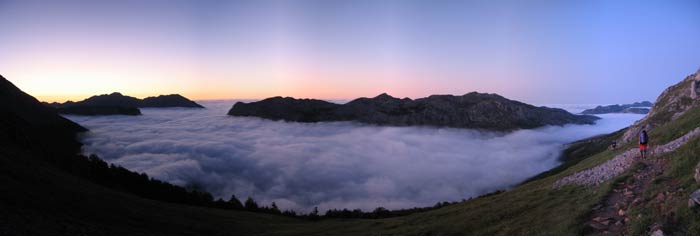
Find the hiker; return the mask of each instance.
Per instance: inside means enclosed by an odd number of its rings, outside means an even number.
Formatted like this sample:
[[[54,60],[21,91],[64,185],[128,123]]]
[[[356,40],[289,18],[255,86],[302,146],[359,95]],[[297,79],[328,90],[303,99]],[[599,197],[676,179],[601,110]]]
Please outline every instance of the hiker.
[[[616,150],[617,148],[617,142],[615,141],[613,141],[610,147],[612,150]]]
[[[643,130],[640,135],[639,138],[639,145],[640,153],[642,158],[646,158],[647,148],[648,140],[648,136],[646,130]]]

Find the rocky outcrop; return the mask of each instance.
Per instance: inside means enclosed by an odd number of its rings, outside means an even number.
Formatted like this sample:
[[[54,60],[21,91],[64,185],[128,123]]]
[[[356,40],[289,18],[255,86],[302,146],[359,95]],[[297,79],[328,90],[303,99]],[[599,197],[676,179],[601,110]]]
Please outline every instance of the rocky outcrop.
[[[473,92],[462,96],[438,95],[413,100],[408,98],[399,99],[385,94],[372,98],[360,98],[341,105],[313,99],[296,99],[288,97],[275,97],[256,102],[249,103],[237,102],[227,114],[234,116],[254,116],[268,119],[301,122],[340,121],[353,121],[370,124],[396,126],[430,126],[483,129],[503,131],[541,127],[547,125],[584,124],[593,124],[597,117],[586,115],[574,115],[561,109],[538,107],[507,99],[495,94],[485,94]]]
[[[642,130],[650,131],[668,122],[675,120],[693,107],[695,107],[699,104],[698,99],[694,99],[693,91],[696,91],[693,86],[697,86],[698,81],[700,81],[700,71],[688,76],[681,82],[668,88],[658,97],[650,111],[644,118],[631,125],[622,137],[621,143],[633,141],[636,142],[637,137]]]
[[[691,194],[689,198],[688,203],[689,208],[693,208],[699,206],[700,206],[700,188],[692,193]]]
[[[610,160],[602,164],[586,170],[581,171],[565,177],[555,182],[554,188],[559,188],[565,185],[572,184],[576,184],[586,186],[596,186],[619,175],[629,168],[635,161],[635,157],[639,156],[639,152],[638,149],[634,148],[617,155]],[[657,156],[674,151],[675,150],[683,145],[693,138],[700,135],[700,127],[693,130],[678,138],[663,145],[654,146],[649,149],[649,156]]]
[[[699,68],[695,75],[694,79],[691,86],[691,99],[698,99],[700,92],[700,70]]]
[[[621,113],[648,114],[649,110],[653,105],[652,103],[648,101],[638,102],[631,104],[618,105],[598,106],[594,108],[585,110],[580,113],[585,114],[598,114]]]
[[[700,184],[700,161],[697,166],[696,164],[694,178],[697,183]]]
[[[688,203],[688,207],[693,208],[693,207],[700,206],[700,189],[694,191],[689,197]],[[700,184],[700,162],[695,166],[695,171],[694,178],[697,184]]]
[[[202,108],[204,107],[178,94],[164,95],[156,97],[149,97],[142,99],[124,95],[116,93],[93,96],[82,101],[76,102],[69,101],[64,103],[56,103],[46,104],[56,109],[56,111],[62,114],[87,115],[141,115],[139,108],[152,107],[179,107]]]

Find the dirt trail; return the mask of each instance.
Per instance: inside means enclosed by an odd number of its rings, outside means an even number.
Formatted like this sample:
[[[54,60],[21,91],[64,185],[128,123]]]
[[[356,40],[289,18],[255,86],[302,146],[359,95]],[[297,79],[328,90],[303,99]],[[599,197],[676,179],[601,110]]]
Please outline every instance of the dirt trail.
[[[593,187],[612,179],[617,176],[623,173],[636,162],[639,152],[637,148],[632,148],[621,153],[606,162],[595,167],[574,173],[558,180],[553,184],[553,188],[560,188],[566,185],[575,184]],[[651,146],[647,156],[650,157],[657,157],[675,150],[686,143],[693,138],[700,135],[700,128],[696,128],[682,136],[665,144],[661,145]]]
[[[637,155],[636,160],[644,166],[635,171],[632,176],[623,182],[617,184],[609,196],[604,200],[602,204],[594,207],[591,217],[587,223],[591,230],[588,235],[628,235],[627,230],[627,225],[633,216],[629,216],[627,213],[630,207],[642,203],[643,199],[642,195],[650,185],[653,179],[662,174],[666,166],[667,161],[663,159],[641,159]]]

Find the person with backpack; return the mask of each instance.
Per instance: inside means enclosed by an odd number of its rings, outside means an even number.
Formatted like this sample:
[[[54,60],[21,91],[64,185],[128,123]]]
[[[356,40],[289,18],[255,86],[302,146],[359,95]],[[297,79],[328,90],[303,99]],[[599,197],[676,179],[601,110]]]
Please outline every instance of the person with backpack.
[[[639,140],[639,145],[640,153],[642,158],[646,158],[648,141],[648,136],[646,130],[644,130],[640,133]]]

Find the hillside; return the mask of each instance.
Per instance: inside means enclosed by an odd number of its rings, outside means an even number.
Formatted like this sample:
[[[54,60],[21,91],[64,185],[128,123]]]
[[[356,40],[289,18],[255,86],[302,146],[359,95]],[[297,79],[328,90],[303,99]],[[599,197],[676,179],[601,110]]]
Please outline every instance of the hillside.
[[[102,174],[105,169],[94,169],[86,175],[77,174],[69,169],[79,169],[83,162],[66,152],[75,151],[76,143],[50,147],[28,148],[35,136],[17,129],[12,135],[2,136],[0,148],[0,188],[4,194],[0,195],[0,235],[304,235],[568,235],[599,234],[597,219],[611,209],[624,211],[619,225],[614,221],[605,226],[632,235],[645,235],[660,230],[669,235],[700,235],[700,212],[688,207],[688,199],[691,193],[700,187],[693,179],[695,167],[700,160],[700,137],[687,135],[700,126],[700,102],[692,94],[700,80],[700,73],[696,73],[661,94],[649,114],[634,126],[614,133],[575,142],[564,153],[562,166],[542,174],[510,190],[473,199],[438,209],[406,216],[382,219],[324,219],[313,221],[234,210],[223,210],[183,203],[168,203],[163,200],[142,197],[144,193],[135,192],[126,185],[105,185],[88,176]],[[3,112],[17,118],[1,120],[0,127],[8,131],[21,122],[34,131],[40,127],[62,130],[60,136],[43,140],[49,141],[72,136],[84,129],[42,108],[37,101],[5,82],[0,89],[4,101],[24,101],[22,106],[4,104]],[[555,185],[558,181],[595,168],[623,156],[636,146],[634,132],[643,126],[650,130],[652,150],[664,149],[654,153],[648,160],[631,162],[618,174],[589,186],[573,183]],[[616,206],[609,204],[615,197],[630,191],[636,199],[618,200],[624,204]],[[620,143],[619,148],[612,150],[607,147],[612,140]],[[62,150],[60,155],[49,155],[49,150]],[[110,181],[121,178],[114,174]],[[56,158],[62,165],[54,163]]]
[[[689,197],[700,185],[693,179],[700,157],[700,135],[695,131],[700,125],[700,102],[695,94],[700,83],[700,71],[666,90],[658,98],[651,112],[634,126],[610,134],[575,142],[564,153],[562,168],[556,168],[506,192],[474,199],[433,211],[402,217],[369,222],[360,225],[339,221],[325,221],[317,228],[308,228],[294,232],[303,235],[324,235],[324,230],[331,230],[338,235],[351,235],[370,232],[377,235],[602,235],[607,230],[628,235],[646,235],[662,232],[666,235],[700,235],[700,210],[688,206]],[[625,166],[619,174],[591,186],[575,184],[554,185],[565,177],[592,170],[629,152],[636,158],[636,142],[628,136],[646,124],[650,128],[652,154],[647,160],[631,159],[630,165]],[[621,144],[619,148],[612,150],[607,147],[613,140]],[[610,211],[617,217],[608,219]]]
[[[280,228],[286,224],[299,223],[299,219],[234,210],[222,210],[208,207],[211,196],[201,192],[191,191],[153,180],[144,175],[127,171],[122,168],[107,165],[96,157],[87,157],[76,155],[81,145],[75,140],[75,136],[86,129],[58,115],[35,99],[20,90],[0,75],[0,114],[0,207],[0,235],[250,235]]]
[[[288,97],[275,97],[256,102],[249,103],[237,102],[227,114],[234,116],[254,116],[268,119],[301,122],[340,121],[353,121],[370,124],[396,126],[429,126],[483,129],[502,131],[533,128],[549,125],[582,124],[592,124],[598,117],[586,115],[573,115],[561,109],[538,107],[507,99],[495,94],[484,94],[473,92],[462,96],[438,95],[413,100],[408,98],[399,99],[386,94],[382,94],[373,98],[359,98],[342,105],[313,99],[296,99]]]

